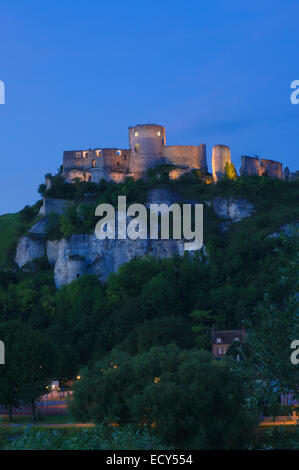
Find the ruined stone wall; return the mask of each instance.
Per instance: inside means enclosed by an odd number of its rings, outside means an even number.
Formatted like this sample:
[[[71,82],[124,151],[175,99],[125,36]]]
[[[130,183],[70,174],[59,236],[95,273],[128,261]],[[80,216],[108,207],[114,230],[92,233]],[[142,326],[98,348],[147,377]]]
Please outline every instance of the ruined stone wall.
[[[102,179],[119,181],[125,178],[119,176],[128,172],[130,157],[130,150],[126,149],[105,148],[92,150],[70,151],[64,152],[63,165],[63,175],[69,182],[73,182],[75,179],[79,179],[83,181],[89,181],[97,183]],[[116,172],[118,176],[114,176]]]
[[[241,161],[240,176],[244,175],[248,176],[253,175],[260,175],[260,163],[258,157],[243,156],[241,157]]]
[[[283,175],[282,164],[279,162],[267,159],[260,159],[260,163],[261,173],[262,174],[266,173],[268,177],[273,178],[277,178],[282,179]]]
[[[103,151],[103,155],[104,169],[108,172],[127,173],[129,169],[130,158],[131,154],[130,150],[126,149],[105,148]]]
[[[163,155],[165,159],[165,163],[170,163],[179,166],[197,169],[202,169],[207,170],[206,151],[206,147],[203,143],[199,146],[189,145],[179,145],[165,146],[163,149]]]

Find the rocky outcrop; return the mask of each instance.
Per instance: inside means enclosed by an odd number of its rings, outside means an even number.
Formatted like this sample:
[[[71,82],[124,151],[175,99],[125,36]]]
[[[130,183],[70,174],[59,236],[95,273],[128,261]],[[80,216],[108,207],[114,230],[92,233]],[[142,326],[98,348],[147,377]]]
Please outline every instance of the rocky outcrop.
[[[105,281],[111,272],[116,272],[121,265],[129,261],[135,257],[142,257],[146,255],[152,255],[156,257],[169,257],[178,254],[182,255],[184,251],[184,245],[182,240],[132,240],[128,239],[124,240],[100,240],[93,234],[89,235],[84,234],[80,235],[73,235],[69,241],[65,240],[58,241],[58,254],[54,270],[55,274],[55,283],[58,288],[74,280],[84,274],[96,274],[101,280]]]
[[[46,218],[41,218],[29,231],[29,233],[32,234],[43,237],[46,236],[48,228],[48,219]]]
[[[23,236],[18,243],[16,252],[15,261],[19,268],[22,269],[31,271],[35,270],[34,261],[43,257],[44,257],[45,253],[45,243],[44,241],[27,236]]]
[[[279,227],[278,231],[268,235],[268,238],[276,238],[282,235],[289,236],[295,235],[299,235],[299,222],[297,221],[295,222]]]
[[[152,204],[164,204],[162,203],[169,205],[175,203],[177,203],[186,202],[181,198],[182,197],[173,191],[165,189],[160,188],[156,188],[149,191],[148,190],[148,195],[146,205],[148,207]]]
[[[48,197],[44,197],[42,206],[41,206],[39,214],[43,216],[47,216],[52,213],[55,213],[60,215],[64,213],[66,210],[68,206],[72,204],[72,202],[66,199],[57,199]]]
[[[238,199],[230,197],[230,198],[215,197],[212,201],[205,201],[208,206],[212,206],[215,212],[223,221],[220,227],[224,230],[227,230],[230,224],[233,223],[238,222],[245,218],[249,217],[254,214],[255,210],[254,205],[245,199]]]

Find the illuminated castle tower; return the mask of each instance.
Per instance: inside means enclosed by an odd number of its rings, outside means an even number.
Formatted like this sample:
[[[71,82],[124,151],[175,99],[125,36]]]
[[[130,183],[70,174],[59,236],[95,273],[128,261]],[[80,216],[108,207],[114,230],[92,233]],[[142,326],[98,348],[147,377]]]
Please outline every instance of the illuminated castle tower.
[[[165,133],[165,129],[163,126],[152,124],[146,124],[144,125],[139,125],[129,128],[129,145],[131,152],[129,169],[129,173],[133,175],[134,179],[138,179],[145,174],[147,169],[160,164],[164,162],[163,155],[163,148],[166,144]]]
[[[217,145],[213,147],[212,154],[212,163],[213,175],[214,181],[218,181],[221,177],[225,175],[225,167],[226,163],[231,163],[231,152],[229,147],[224,145]]]

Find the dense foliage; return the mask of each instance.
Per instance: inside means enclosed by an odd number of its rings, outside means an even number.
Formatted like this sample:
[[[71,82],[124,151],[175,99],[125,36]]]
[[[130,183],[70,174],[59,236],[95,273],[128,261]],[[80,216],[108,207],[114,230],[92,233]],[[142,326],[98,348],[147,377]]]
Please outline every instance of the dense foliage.
[[[74,401],[71,409],[78,420],[91,421],[98,423],[115,421],[122,425],[132,423],[137,427],[142,425],[153,426],[162,441],[177,448],[216,449],[243,448],[248,441],[256,423],[254,416],[249,414],[242,404],[245,400],[244,390],[241,376],[233,372],[229,362],[215,360],[209,352],[193,350],[185,351],[172,345],[164,347],[157,347],[138,355],[131,356],[115,350],[102,361],[98,362],[90,369],[82,371],[82,379],[76,384]]]
[[[94,206],[101,201],[116,204],[118,195],[126,194],[129,202],[144,202],[148,189],[159,186],[170,188],[188,200],[207,201],[217,196],[224,197],[245,198],[254,204],[256,211],[252,216],[230,226],[227,231],[220,231],[220,221],[211,207],[205,206],[205,256],[188,256],[159,259],[151,257],[135,259],[123,266],[103,284],[94,276],[84,276],[59,290],[55,288],[52,271],[46,263],[41,263],[39,272],[27,273],[12,268],[16,238],[36,221],[39,204],[32,208],[26,207],[20,214],[0,217],[0,226],[6,229],[0,251],[1,270],[0,275],[0,339],[4,340],[10,323],[15,321],[50,338],[56,353],[55,368],[51,376],[63,381],[75,377],[83,367],[82,386],[92,378],[98,365],[123,360],[125,368],[113,369],[101,385],[109,390],[117,376],[123,380],[123,403],[128,399],[130,388],[129,378],[122,377],[122,370],[130,370],[132,381],[131,388],[137,395],[135,402],[126,404],[126,412],[119,408],[122,404],[107,399],[105,407],[97,394],[97,412],[91,417],[98,423],[110,416],[138,426],[144,417],[144,410],[148,402],[151,415],[146,416],[148,422],[160,423],[159,418],[175,422],[181,419],[167,407],[167,394],[174,400],[186,373],[191,378],[182,397],[182,409],[194,392],[199,394],[196,413],[190,409],[182,420],[199,429],[196,418],[205,410],[200,408],[210,394],[201,382],[204,367],[215,390],[220,390],[220,382],[212,382],[216,368],[225,383],[223,404],[230,393],[235,399],[236,419],[240,424],[249,409],[254,419],[258,412],[271,412],[279,402],[280,391],[292,391],[298,381],[298,368],[290,365],[289,341],[298,335],[298,249],[296,238],[268,237],[282,226],[299,220],[299,183],[252,177],[233,179],[226,178],[215,185],[205,184],[196,172],[184,176],[178,181],[170,181],[166,169],[151,170],[148,182],[130,180],[120,185],[103,181],[98,185],[87,183],[66,184],[61,176],[56,176],[48,196],[70,199],[73,203],[64,216],[50,216],[48,238],[56,239],[73,233],[90,232],[95,227]],[[245,326],[249,333],[249,346],[242,352],[243,361],[230,367],[225,362],[215,365],[202,349],[210,352],[210,330],[212,326],[222,329],[236,329]],[[162,355],[177,347],[178,373],[161,367],[153,377],[163,377],[167,393],[159,397],[149,368],[144,367],[142,383],[142,364],[153,356],[156,347]],[[172,425],[152,428],[165,444],[205,447],[212,446],[211,432],[207,421],[201,434],[184,432],[187,441],[181,442]],[[234,437],[235,428],[228,432],[226,441],[221,426],[231,414],[230,404],[222,410],[217,410],[217,405],[207,401],[206,406],[220,415],[217,445],[228,448],[245,445],[242,435]],[[77,386],[76,400],[80,400],[80,382]],[[25,393],[17,399],[27,400]],[[212,421],[215,433],[218,424]],[[244,386],[238,385],[240,376]],[[230,381],[235,388],[230,391]]]

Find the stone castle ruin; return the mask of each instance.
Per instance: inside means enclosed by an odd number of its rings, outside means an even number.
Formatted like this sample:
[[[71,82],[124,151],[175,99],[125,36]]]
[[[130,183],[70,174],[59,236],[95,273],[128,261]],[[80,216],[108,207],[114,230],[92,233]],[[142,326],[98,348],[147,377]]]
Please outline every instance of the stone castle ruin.
[[[63,175],[68,183],[73,183],[76,179],[98,183],[102,178],[108,181],[123,182],[128,176],[137,179],[145,176],[148,169],[163,164],[173,164],[176,168],[169,173],[170,179],[176,179],[185,173],[195,169],[207,174],[208,170],[206,151],[206,144],[202,143],[198,145],[166,145],[166,138],[165,127],[154,124],[144,124],[129,127],[129,148],[100,148],[84,150],[65,151],[63,157]],[[281,162],[256,157],[242,156],[242,164],[240,170],[240,175],[254,175],[261,176],[265,174],[269,177],[283,179],[292,179],[293,175],[287,168],[283,171]],[[225,145],[215,145],[212,150],[212,160],[213,180],[218,181],[225,173],[226,164],[231,162],[231,152],[229,147]]]

